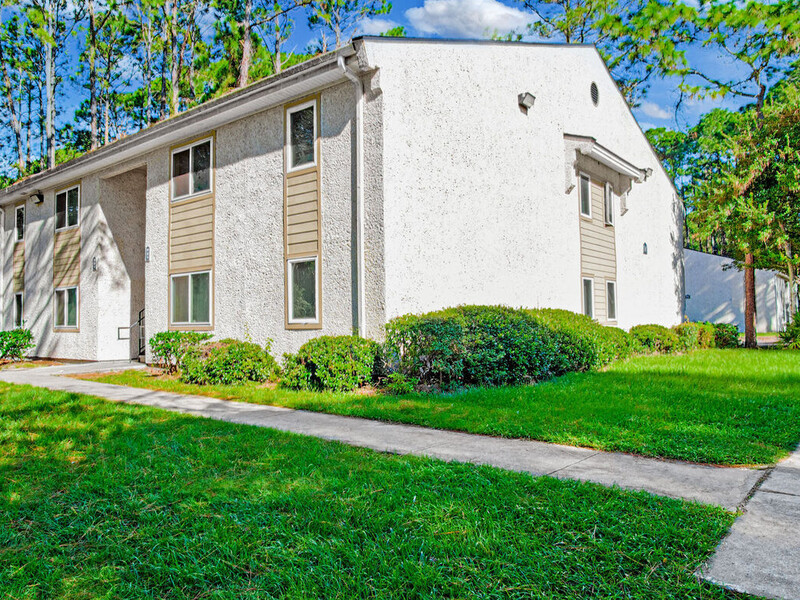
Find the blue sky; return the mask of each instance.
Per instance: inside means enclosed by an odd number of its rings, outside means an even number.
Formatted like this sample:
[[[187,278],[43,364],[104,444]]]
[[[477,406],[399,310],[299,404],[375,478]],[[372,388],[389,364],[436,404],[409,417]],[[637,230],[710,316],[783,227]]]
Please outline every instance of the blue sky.
[[[521,10],[521,4],[496,0],[396,0],[389,14],[364,21],[354,33],[379,34],[400,24],[405,27],[407,35],[416,37],[485,38],[493,33],[524,32],[532,17],[531,13]],[[674,108],[678,97],[677,80],[653,81],[649,94],[633,112],[644,130],[654,127],[685,128],[694,125],[703,113],[720,106],[732,108],[743,104],[743,100],[735,98],[716,100],[685,101],[677,117]],[[72,121],[74,110],[81,100],[86,90],[80,90],[75,81],[65,81],[61,90],[59,123]],[[304,15],[297,14],[293,35],[285,46],[286,51],[302,52],[317,34],[309,29]],[[722,58],[695,53],[692,60],[701,60],[705,66],[713,64],[721,69],[727,68]],[[210,14],[202,18],[201,27],[205,36],[213,36],[214,16]],[[78,52],[76,38],[72,38],[67,46],[68,62],[76,64]]]

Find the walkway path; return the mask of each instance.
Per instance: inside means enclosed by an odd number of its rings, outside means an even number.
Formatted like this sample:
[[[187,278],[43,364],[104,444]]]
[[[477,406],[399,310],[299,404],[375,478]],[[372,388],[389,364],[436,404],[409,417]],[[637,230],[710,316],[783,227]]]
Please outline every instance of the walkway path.
[[[723,468],[621,454],[527,440],[507,439],[305,411],[135,388],[64,377],[79,373],[142,367],[137,363],[115,363],[111,362],[1,371],[0,378],[4,381],[96,396],[110,400],[139,404],[231,422],[265,427],[332,440],[389,453],[425,456],[446,460],[489,465],[514,471],[588,481],[630,489],[645,490],[655,494],[697,501],[735,509],[744,501],[763,474],[759,469]]]

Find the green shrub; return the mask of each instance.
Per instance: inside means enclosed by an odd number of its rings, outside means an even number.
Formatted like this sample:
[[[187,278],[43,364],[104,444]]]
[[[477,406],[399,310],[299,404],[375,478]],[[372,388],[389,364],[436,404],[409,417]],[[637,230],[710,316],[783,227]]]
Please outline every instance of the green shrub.
[[[682,348],[678,335],[673,331],[661,325],[649,324],[644,325],[638,325],[631,328],[630,333],[638,342],[645,351],[661,353],[674,353]]]
[[[714,344],[716,348],[726,349],[729,348],[738,348],[740,344],[739,341],[740,337],[737,325],[729,324],[716,323],[712,325],[714,329]]]
[[[800,349],[800,310],[794,314],[792,319],[784,331],[779,333],[780,342],[782,347],[789,349]]]
[[[351,391],[375,380],[380,372],[382,362],[380,348],[376,342],[355,336],[323,336],[309,340],[303,345],[296,354],[285,354],[281,385],[293,389]]]
[[[28,350],[35,346],[31,330],[22,328],[17,328],[12,330],[0,332],[0,359],[16,361],[21,360],[25,355]]]
[[[383,388],[385,392],[391,395],[402,395],[412,393],[419,382],[417,379],[406,376],[398,372],[393,372],[386,377]]]
[[[520,384],[541,380],[568,372],[597,368],[616,358],[630,355],[635,349],[633,338],[620,329],[601,326],[587,317],[564,310],[548,309],[534,310],[516,309],[500,306],[460,306],[421,315],[406,315],[390,321],[386,327],[386,354],[389,364],[404,375],[427,383],[443,385],[462,384],[488,386]]]
[[[705,349],[714,347],[714,326],[708,323],[684,322],[672,328],[678,337],[679,342],[678,347],[684,351],[691,351],[697,349]]]
[[[529,312],[547,326],[557,338],[557,350],[552,371],[554,375],[560,375],[568,372],[589,370],[601,367],[618,358],[624,358],[634,353],[638,348],[634,339],[627,333],[619,328],[602,326],[588,316],[561,309],[536,309]]]
[[[248,381],[261,382],[277,378],[280,371],[278,364],[270,354],[271,340],[264,349],[255,343],[229,339],[224,339],[217,342],[212,342],[190,348],[183,357],[180,379],[185,383],[205,385],[237,385]]]
[[[463,375],[463,337],[464,333],[462,323],[438,313],[429,313],[422,315],[405,315],[391,320],[385,327],[386,334],[385,347],[387,362],[403,374],[429,383],[436,382],[441,383],[460,380]]]
[[[195,332],[166,331],[157,333],[150,338],[149,343],[155,363],[165,369],[170,373],[176,372],[181,368],[184,357],[189,350],[198,346],[203,342],[212,338],[211,334]]]

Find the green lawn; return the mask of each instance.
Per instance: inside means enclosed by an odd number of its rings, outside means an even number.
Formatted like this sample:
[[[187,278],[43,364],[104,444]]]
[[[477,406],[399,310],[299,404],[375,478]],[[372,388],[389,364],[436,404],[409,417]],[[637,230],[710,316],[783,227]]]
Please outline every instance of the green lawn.
[[[411,457],[395,457],[304,437],[35,388],[0,384],[0,597],[20,599],[157,598],[555,598],[732,598],[738,596],[697,580],[692,573],[706,559],[732,523],[733,515],[717,508],[585,484]]]
[[[140,372],[108,374],[95,378],[104,382],[216,396],[222,398],[400,422],[500,436],[527,438],[615,451],[725,465],[773,463],[795,448],[800,439],[800,351],[704,350],[681,356],[646,356],[618,362],[601,372],[573,374],[533,386],[509,388],[475,389],[447,394],[416,394],[400,397],[374,395],[297,392],[253,386],[208,387],[189,385]]]

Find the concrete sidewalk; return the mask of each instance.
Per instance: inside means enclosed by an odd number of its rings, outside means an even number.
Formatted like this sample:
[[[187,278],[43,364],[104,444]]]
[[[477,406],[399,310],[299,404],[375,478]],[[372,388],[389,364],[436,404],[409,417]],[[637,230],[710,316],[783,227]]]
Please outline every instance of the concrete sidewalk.
[[[428,428],[216,399],[203,396],[191,396],[101,383],[64,377],[85,372],[110,371],[144,367],[136,363],[96,363],[0,371],[0,380],[101,397],[109,400],[146,405],[173,411],[231,422],[265,427],[332,440],[389,453],[418,455],[453,461],[489,465],[514,471],[588,481],[722,506],[734,510],[742,504],[761,477],[764,471],[742,468],[722,468],[621,454],[527,440],[497,438]]]
[[[735,590],[769,598],[800,600],[800,450],[796,450],[790,457],[776,466],[746,504],[744,514],[738,518],[730,532],[701,573],[704,578]]]

